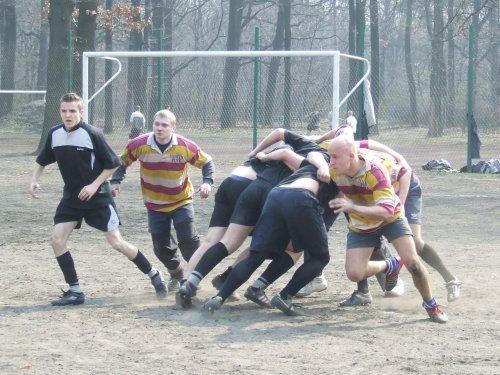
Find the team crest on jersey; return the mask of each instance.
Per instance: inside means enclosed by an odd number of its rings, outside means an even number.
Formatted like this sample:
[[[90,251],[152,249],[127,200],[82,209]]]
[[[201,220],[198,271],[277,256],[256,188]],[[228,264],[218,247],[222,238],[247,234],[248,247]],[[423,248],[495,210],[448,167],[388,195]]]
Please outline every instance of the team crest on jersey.
[[[163,156],[163,158],[167,160],[166,161],[173,163],[185,163],[186,161],[186,160],[183,156],[179,155],[167,155],[169,154]]]

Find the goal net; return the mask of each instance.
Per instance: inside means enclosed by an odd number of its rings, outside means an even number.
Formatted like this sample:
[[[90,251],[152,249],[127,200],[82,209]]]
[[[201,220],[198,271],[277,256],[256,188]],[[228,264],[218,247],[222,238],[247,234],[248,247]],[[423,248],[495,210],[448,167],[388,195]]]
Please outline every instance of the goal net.
[[[213,52],[186,51],[182,52],[87,52],[83,54],[83,95],[87,110],[85,116],[88,122],[104,129],[108,139],[118,147],[126,143],[130,130],[130,118],[135,106],[139,106],[146,119],[146,131],[151,128],[154,112],[169,107],[177,117],[177,131],[203,145],[203,140],[209,139],[218,153],[226,155],[245,154],[250,150],[256,139],[260,138],[276,127],[285,127],[302,134],[318,134],[330,128],[329,113],[333,123],[338,123],[347,109],[348,59],[353,58],[365,65],[365,74],[360,81],[368,76],[370,63],[365,59],[341,54],[337,51],[223,51]]]

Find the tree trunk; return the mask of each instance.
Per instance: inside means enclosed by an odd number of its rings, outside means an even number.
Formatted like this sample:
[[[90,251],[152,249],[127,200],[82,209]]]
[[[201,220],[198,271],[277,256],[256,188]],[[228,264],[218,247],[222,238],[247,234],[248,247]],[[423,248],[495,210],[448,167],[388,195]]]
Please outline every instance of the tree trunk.
[[[490,65],[490,77],[489,82],[490,96],[489,100],[490,114],[490,123],[493,128],[497,124],[500,117],[499,105],[500,89],[500,81],[498,77],[500,77],[500,66],[498,63],[498,42],[500,38],[499,31],[499,11],[498,0],[494,0],[492,7],[492,13],[489,20],[490,44],[490,48],[488,54],[488,61]]]
[[[150,64],[151,58],[145,57],[142,60],[142,76],[143,78],[140,83],[141,85],[140,93],[142,91],[144,107],[140,110],[145,114],[149,113],[148,105],[149,101],[147,95],[149,84],[148,80],[150,76],[151,67]],[[143,51],[150,51],[151,25],[147,25],[144,29],[143,38]],[[144,15],[145,20],[149,20],[151,17],[151,0],[145,0],[144,5],[145,10]]]
[[[276,86],[277,76],[281,60],[279,57],[272,57],[270,63],[268,73],[267,83],[264,103],[263,124],[270,127],[273,122],[274,107]],[[280,1],[278,10],[275,35],[273,41],[273,50],[280,50],[283,48],[284,38],[284,6],[283,1]]]
[[[61,72],[65,72],[67,68],[68,38],[68,34],[71,20],[71,15],[75,5],[75,0],[51,0],[50,4],[49,23],[49,44],[47,74],[47,88],[43,127],[41,136],[37,150],[38,153],[43,147],[48,133],[51,127],[61,122],[59,111],[59,102],[60,98],[66,91],[66,81],[64,76],[61,76]]]
[[[365,15],[366,0],[356,0],[356,55],[362,57],[365,55],[365,43],[364,39],[365,35],[365,28],[366,24]],[[357,116],[358,122],[356,135],[357,139],[367,139],[368,135],[368,128],[364,112],[364,86],[363,84],[359,86],[355,95],[357,103]],[[358,73],[356,78],[356,82],[362,78],[364,71],[364,63],[358,60],[357,65]]]
[[[444,51],[443,30],[444,26],[443,13],[443,0],[434,0],[433,31],[431,45],[431,68],[430,81],[431,113],[431,119],[427,136],[430,137],[439,137],[443,135],[444,120],[443,115],[443,102],[446,92],[446,71],[444,61]]]
[[[37,77],[36,90],[42,90],[46,89],[47,67],[48,35],[48,20],[47,20],[44,7],[45,1],[41,0],[40,2],[41,10],[40,14],[41,18],[41,25],[39,37],[39,51],[38,56]]]
[[[418,127],[418,111],[416,93],[416,87],[414,75],[413,76],[411,41],[412,26],[413,16],[412,8],[413,4],[413,0],[406,0],[405,34],[405,41],[404,52],[406,72],[408,83],[409,88],[410,124],[411,127]]]
[[[5,0],[0,11],[4,18],[1,45],[2,54],[1,59],[1,74],[0,89],[11,90],[15,88],[16,40],[16,17],[15,0]],[[0,118],[8,114],[12,111],[13,103],[13,94],[2,94],[2,97],[0,101]]]
[[[349,0],[348,4],[349,6],[348,13],[349,11],[348,50],[350,55],[356,55],[356,7],[355,0]],[[355,60],[349,58],[349,79],[348,92],[355,86],[357,75],[357,65]],[[356,104],[355,95],[351,95],[351,97],[347,100],[347,104],[348,110],[353,110],[356,108]],[[336,123],[332,126],[335,127]]]
[[[95,50],[95,32],[96,28],[97,0],[81,0],[77,2],[79,12],[78,15],[78,21],[75,34],[74,43],[74,53],[77,59],[74,59],[73,70],[73,79],[72,90],[80,95],[82,91],[82,56],[84,51],[91,51]],[[90,71],[90,65],[89,68],[89,80],[94,76]],[[89,83],[89,89],[95,87]]]
[[[378,117],[379,111],[379,70],[380,66],[379,45],[379,19],[378,0],[370,0],[370,34],[371,56],[371,92],[376,116]]]
[[[128,71],[127,80],[128,84],[127,97],[127,106],[125,115],[125,121],[127,121],[135,105],[139,105],[144,108],[144,94],[141,90],[142,72],[142,59],[138,58],[128,58]],[[143,35],[141,29],[130,30],[129,41],[129,51],[141,51],[143,44]],[[131,6],[136,9],[141,9],[141,0],[131,0]],[[135,11],[132,20],[135,22],[141,22],[141,15],[140,11]]]
[[[223,76],[223,95],[220,122],[222,129],[234,127],[234,119],[237,100],[237,83],[239,72],[239,62],[238,58],[226,58]],[[228,51],[235,50],[239,50],[241,31],[242,14],[243,10],[244,2],[243,0],[234,0],[229,2],[229,17],[227,39],[227,44],[226,46]]]
[[[447,103],[445,112],[446,114],[446,123],[448,127],[454,127],[455,123],[455,114],[456,110],[455,101],[455,52],[454,27],[454,22],[451,21],[455,15],[454,4],[454,0],[448,0],[447,11],[447,17],[448,19],[447,28],[447,91],[446,95]]]
[[[163,37],[163,30],[164,26],[163,22],[164,12],[164,0],[152,0],[152,24],[151,47],[152,50],[160,51],[160,44]],[[151,83],[151,95],[149,105],[149,116],[148,129],[152,129],[152,120],[155,114],[160,108],[162,99],[158,93],[160,84],[159,77],[160,69],[162,72],[162,63],[160,59],[156,58],[153,65],[151,74],[152,78]]]
[[[291,96],[292,92],[291,77],[291,60],[288,56],[284,60],[284,107],[283,124],[284,128],[291,129]],[[291,51],[291,0],[284,0],[284,46],[286,51]]]
[[[113,123],[114,119],[113,112],[113,88],[112,90],[113,83],[111,82],[105,89],[105,112],[104,133],[108,134],[113,132],[114,125]],[[105,51],[113,51],[112,35],[112,31],[110,28],[106,28],[105,33]],[[105,64],[105,81],[108,81],[111,77],[113,73],[113,62],[106,59]],[[111,10],[113,7],[113,0],[106,0],[106,10]]]
[[[166,2],[164,24],[164,28],[165,32],[164,37],[164,43],[163,48],[166,51],[172,51],[173,47],[173,19],[174,5],[175,1],[171,0],[167,0]],[[164,78],[165,82],[164,101],[166,107],[173,107],[173,65],[172,60],[173,59],[169,58],[164,60]]]

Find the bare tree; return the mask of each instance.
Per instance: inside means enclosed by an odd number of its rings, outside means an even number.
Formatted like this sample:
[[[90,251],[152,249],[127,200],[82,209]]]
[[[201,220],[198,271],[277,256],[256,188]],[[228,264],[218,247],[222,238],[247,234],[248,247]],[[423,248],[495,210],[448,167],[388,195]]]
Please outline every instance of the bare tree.
[[[291,128],[291,94],[292,90],[291,79],[291,60],[288,56],[284,60],[284,103],[283,126],[286,128]],[[283,0],[284,18],[284,46],[285,50],[290,51],[291,49],[291,0]]]
[[[113,112],[113,86],[112,81],[105,89],[105,119],[103,132],[107,134],[113,132],[114,125],[113,123],[114,119]],[[106,25],[105,32],[105,51],[113,51],[112,25],[112,21],[110,24]],[[105,80],[107,81],[111,78],[113,69],[113,65],[112,61],[106,60],[105,63]],[[107,0],[105,5],[107,11],[111,11],[113,7],[113,0]]]
[[[40,26],[40,32],[38,38],[39,45],[38,54],[37,77],[37,81],[36,86],[37,90],[42,90],[46,88],[47,67],[48,35],[48,24],[46,4],[46,0],[40,0],[40,17],[41,21]]]
[[[223,95],[220,122],[222,129],[234,127],[234,116],[237,97],[236,87],[238,78],[239,68],[239,59],[230,57],[225,59],[224,73],[223,78]],[[226,49],[229,51],[239,50],[242,24],[242,20],[244,4],[244,0],[232,0],[229,5],[229,17]]]
[[[413,12],[413,0],[406,0],[405,30],[405,41],[404,50],[406,74],[408,82],[409,93],[410,121],[410,127],[418,127],[418,110],[416,92],[416,87],[415,80],[413,72],[412,51],[411,40],[412,34]]]
[[[489,102],[489,107],[491,123],[497,122],[500,117],[499,103],[500,93],[500,81],[498,77],[500,77],[500,66],[498,62],[498,46],[500,38],[499,25],[499,4],[498,0],[491,0],[491,13],[489,19],[489,32],[490,36],[489,41],[488,57],[487,57],[489,64],[489,89],[490,93]]]
[[[128,84],[127,97],[127,104],[125,118],[128,118],[134,105],[139,105],[144,108],[144,100],[145,96],[143,92],[141,92],[142,70],[142,59],[136,58],[129,58],[128,63],[127,80]],[[143,35],[141,23],[141,0],[130,0],[132,16],[129,38],[129,51],[141,51],[143,44]]]
[[[16,42],[17,38],[16,27],[16,15],[15,0],[3,0],[0,6],[0,15],[3,19],[3,28],[1,44],[1,73],[0,88],[5,90],[14,89],[14,83],[16,59]],[[12,111],[13,101],[13,94],[4,94],[0,103],[0,117],[4,116]]]
[[[379,42],[379,17],[378,0],[370,0],[370,41],[371,63],[371,92],[376,115],[378,115],[379,111],[379,77],[380,59]]]
[[[264,104],[263,117],[262,121],[265,126],[269,126],[272,124],[273,120],[274,105],[275,99],[276,84],[278,72],[281,60],[279,57],[272,57],[268,69],[267,81]],[[284,37],[284,5],[282,1],[279,1],[278,6],[278,10],[276,20],[276,27],[272,45],[272,50],[279,50],[283,49]]]
[[[73,74],[72,91],[82,94],[82,58],[83,52],[95,50],[95,40],[97,9],[97,0],[77,0],[78,18],[74,40],[73,69]],[[88,84],[89,92],[92,92],[95,86],[95,66],[94,61],[89,61]],[[93,124],[94,112],[94,104],[92,101],[88,106],[89,120]]]
[[[51,0],[49,11],[49,46],[47,76],[47,86],[46,101],[42,133],[37,150],[38,153],[44,145],[48,133],[51,127],[60,122],[59,109],[59,100],[66,90],[66,82],[64,76],[61,76],[61,72],[67,71],[68,36],[71,20],[71,16],[75,6],[75,1],[69,0]]]
[[[349,20],[348,29],[348,50],[350,55],[356,55],[356,4],[355,0],[348,0],[348,16]],[[357,80],[357,65],[355,60],[351,59],[349,61],[349,90],[354,86]],[[347,101],[349,110],[356,108],[356,100],[353,94]]]
[[[443,4],[444,0],[433,0],[434,7],[432,24],[431,47],[431,68],[430,81],[431,115],[427,137],[439,137],[443,135],[444,121],[444,112],[443,114],[444,105],[443,101],[446,97],[446,69],[444,59],[444,41],[443,32],[444,28],[443,11]]]
[[[173,51],[173,30],[174,26],[173,17],[175,2],[174,0],[166,0],[164,20],[164,28],[165,32],[164,37],[164,42],[163,49],[166,51]],[[172,59],[166,59],[164,63],[164,77],[165,83],[164,92],[165,96],[164,101],[167,107],[173,105],[173,66]]]
[[[164,0],[152,0],[152,26],[151,45],[151,49],[157,51],[161,49],[161,41],[163,37],[164,26],[163,22],[164,12]],[[160,79],[162,74],[161,63],[160,59],[156,59],[155,64],[152,68],[152,85],[149,106],[149,118],[153,118],[155,112],[160,109],[160,95],[158,95],[159,87],[161,84]]]

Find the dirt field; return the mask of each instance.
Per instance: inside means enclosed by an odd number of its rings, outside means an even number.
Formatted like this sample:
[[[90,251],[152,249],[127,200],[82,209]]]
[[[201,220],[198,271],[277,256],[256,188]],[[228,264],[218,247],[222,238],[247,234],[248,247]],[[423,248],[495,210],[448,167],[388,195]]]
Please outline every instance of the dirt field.
[[[206,316],[197,308],[186,312],[176,307],[173,294],[165,300],[157,300],[148,279],[138,271],[132,263],[105,244],[103,236],[85,225],[71,237],[70,246],[88,302],[79,307],[55,308],[48,305],[65,283],[48,243],[53,215],[61,193],[62,183],[56,166],[48,167],[41,180],[42,198],[37,200],[28,199],[27,188],[35,157],[25,155],[27,142],[11,136],[0,137],[0,195],[1,199],[0,244],[1,289],[0,300],[0,373],[5,374],[126,374],[130,373],[215,374],[355,374],[363,372],[454,374],[498,374],[500,366],[500,303],[497,296],[500,265],[500,220],[500,177],[496,176],[418,172],[424,187],[424,238],[438,250],[449,267],[463,282],[461,299],[447,306],[450,322],[444,326],[429,322],[406,270],[401,273],[408,290],[402,298],[385,299],[376,285],[372,284],[373,302],[371,306],[351,309],[338,307],[339,301],[353,291],[354,285],[347,280],[344,269],[346,223],[341,219],[330,232],[331,263],[325,269],[330,288],[302,302],[309,312],[307,317],[289,318],[274,310],[264,310],[247,301],[229,302],[214,316]],[[117,201],[124,237],[135,244],[157,265],[147,231],[146,214],[140,198],[137,167],[132,167],[124,186],[124,191]],[[243,156],[242,143],[233,145],[234,151],[220,155],[220,145],[206,138],[199,141],[218,161],[217,178],[219,182],[230,170]],[[410,148],[411,142],[392,142],[417,166],[430,159],[436,146],[431,143],[417,152]],[[200,234],[205,234],[213,203],[212,199],[195,203]],[[430,270],[432,285],[438,300],[446,305],[444,283],[436,271]],[[225,267],[226,263],[217,268],[205,281],[199,293],[200,302],[215,293],[208,280]],[[487,147],[499,157],[498,138]],[[289,278],[289,274],[271,288],[271,293],[278,290]],[[199,183],[199,172],[192,170],[193,180]]]

